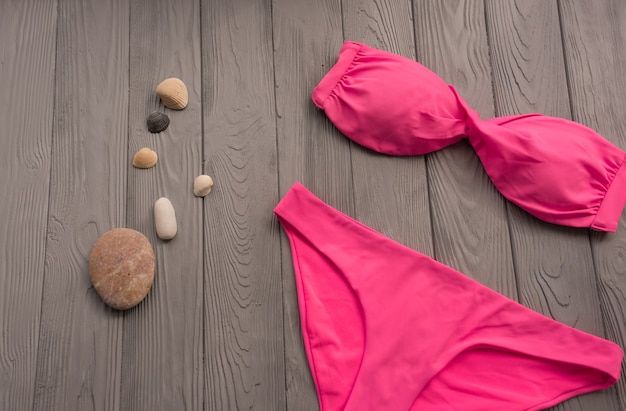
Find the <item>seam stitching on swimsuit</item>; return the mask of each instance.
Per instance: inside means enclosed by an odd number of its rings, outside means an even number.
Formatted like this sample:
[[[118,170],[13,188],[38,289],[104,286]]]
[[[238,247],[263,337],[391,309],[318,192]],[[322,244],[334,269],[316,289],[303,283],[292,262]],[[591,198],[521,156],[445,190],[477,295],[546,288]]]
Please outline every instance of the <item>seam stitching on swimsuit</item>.
[[[610,181],[607,188],[604,192],[602,198],[599,205],[598,204],[597,209],[593,220],[590,226],[593,227],[598,217],[598,214],[601,209],[607,194],[610,190],[617,175],[624,166],[626,163],[626,154],[625,154],[620,164],[617,168]]]
[[[333,96],[340,83],[343,81],[347,74],[354,65],[357,57],[361,52],[363,45],[359,45],[359,46],[354,55],[350,63],[346,68],[341,76],[336,83],[331,89],[329,93],[326,97],[322,103],[322,107],[325,107],[326,103],[331,96]]]

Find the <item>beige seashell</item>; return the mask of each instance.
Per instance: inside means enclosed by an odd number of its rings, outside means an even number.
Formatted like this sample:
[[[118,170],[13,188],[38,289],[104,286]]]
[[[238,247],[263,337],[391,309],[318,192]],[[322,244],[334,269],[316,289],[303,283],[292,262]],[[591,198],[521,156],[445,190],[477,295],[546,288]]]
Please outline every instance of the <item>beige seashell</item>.
[[[161,197],[154,203],[154,215],[157,234],[162,240],[169,240],[175,237],[177,233],[177,222],[174,208],[170,200],[165,197]]]
[[[133,166],[137,168],[146,169],[150,168],[156,165],[158,160],[157,153],[146,147],[144,147],[136,152],[133,159]]]
[[[188,103],[188,92],[184,83],[179,78],[168,78],[159,84],[156,89],[156,93],[161,99],[163,105],[171,109],[178,110],[184,109]]]
[[[199,175],[194,181],[193,191],[195,196],[199,197],[203,197],[207,195],[211,190],[214,184],[212,178],[207,175]]]

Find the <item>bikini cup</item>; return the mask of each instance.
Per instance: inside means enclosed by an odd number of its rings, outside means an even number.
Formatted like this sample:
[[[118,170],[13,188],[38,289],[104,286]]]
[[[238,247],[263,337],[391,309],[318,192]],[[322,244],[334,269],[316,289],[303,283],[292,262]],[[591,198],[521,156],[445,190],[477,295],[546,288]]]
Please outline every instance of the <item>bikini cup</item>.
[[[479,157],[488,175],[503,196],[536,217],[550,223],[612,232],[616,231],[626,199],[626,153],[589,128],[573,121],[537,114],[500,117],[484,120],[466,103],[454,88],[424,66],[410,59],[354,42],[345,42],[337,62],[315,88],[312,98],[314,102],[343,134],[355,142],[377,152],[398,156],[420,155],[435,151],[467,138]]]

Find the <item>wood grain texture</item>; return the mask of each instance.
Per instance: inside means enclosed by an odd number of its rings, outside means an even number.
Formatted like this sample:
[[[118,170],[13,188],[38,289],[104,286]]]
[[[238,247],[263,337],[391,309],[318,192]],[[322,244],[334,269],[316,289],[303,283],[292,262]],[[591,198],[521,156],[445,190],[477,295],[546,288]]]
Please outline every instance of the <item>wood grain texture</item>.
[[[59,4],[54,128],[46,264],[37,370],[35,409],[117,409],[119,402],[121,356],[122,314],[106,307],[93,288],[89,277],[88,262],[90,251],[98,237],[108,230],[125,225],[127,127],[128,109],[128,2],[105,3],[100,1],[79,2],[60,0]]]
[[[534,111],[573,119],[594,128],[619,147],[626,150],[626,52],[626,4],[621,0],[450,0],[445,2],[430,0],[170,0],[74,1],[5,0],[0,2],[0,72],[1,78],[0,189],[4,195],[0,216],[0,410],[106,410],[206,409],[319,410],[319,406],[303,345],[290,246],[271,210],[297,179],[322,200],[408,246],[429,255],[555,319],[626,346],[626,213],[616,233],[599,233],[547,225],[502,199],[493,186],[467,141],[425,156],[401,158],[380,155],[349,142],[311,101],[311,91],[334,64],[343,40],[356,40],[418,60],[452,84],[483,117]],[[116,226],[134,227],[148,236],[157,256],[156,283],[145,301],[128,312],[116,312],[104,306],[88,281],[87,260],[93,243],[105,231]],[[553,408],[557,410],[626,410],[626,383],[623,378],[614,388],[574,398]],[[181,112],[164,108],[155,94],[156,85],[170,75],[182,78],[190,92],[189,107]],[[173,201],[178,219],[179,236],[168,242],[156,238],[152,204],[162,195]],[[154,169],[138,170],[130,165],[134,152],[145,145],[158,152],[159,162]],[[172,121],[165,133],[149,134],[144,120],[153,109],[167,113]],[[192,196],[193,179],[203,172],[215,178],[214,190],[203,199]]]
[[[202,172],[200,19],[199,2],[192,0],[179,1],[171,0],[149,1],[133,0],[130,11],[130,85],[128,175],[127,226],[146,234],[153,246],[157,264],[153,288],[142,303],[125,314],[124,319],[121,408],[136,410],[201,409],[203,401],[203,339],[202,335],[203,301],[203,267],[202,200],[192,194],[193,179]],[[175,209],[178,227],[177,236],[168,242],[158,239],[154,228],[153,205],[160,196],[169,198]],[[177,77],[185,83],[189,94],[189,104],[182,112],[164,108],[155,92],[158,83],[169,77]],[[160,160],[155,167],[147,170],[131,167],[132,155],[142,147],[148,147],[157,152]],[[158,134],[149,133],[146,124],[147,116],[156,109],[170,116],[170,127]]]
[[[311,94],[314,88],[336,61],[342,43],[341,2],[336,0],[310,2],[306,0],[273,0],[274,51],[276,82],[277,129],[279,176],[279,184],[281,196],[285,194],[297,179],[324,201],[349,215],[354,215],[354,199],[352,193],[352,173],[349,141],[337,131],[321,110],[317,109],[311,101]],[[281,234],[284,316],[285,352],[287,410],[314,410],[319,409],[316,393],[305,354],[300,325],[292,258],[287,238]]]
[[[609,0],[601,2],[561,0],[559,4],[566,64],[571,100],[572,118],[594,129],[622,149],[626,151],[626,116],[626,55],[621,51],[626,41],[626,4],[619,0]],[[592,254],[598,280],[599,295],[607,338],[619,344],[622,348],[626,347],[626,264],[626,213],[623,213],[616,233],[591,233]],[[616,385],[619,409],[626,409],[626,381],[622,378]],[[626,367],[622,362],[622,376],[626,371]]]
[[[553,1],[519,1],[512,0],[500,1],[486,0],[486,16],[489,29],[489,39],[491,54],[495,100],[497,115],[508,115],[537,112],[548,115],[564,118],[570,118],[569,101],[563,55],[557,3]]]
[[[2,168],[0,175],[0,188],[3,198],[0,207],[0,386],[0,409],[7,410],[32,409],[40,322],[41,296],[44,277],[45,253],[50,173],[54,95],[55,47],[57,17],[55,1],[2,1],[0,5],[0,76],[3,80],[0,90],[0,122],[2,129],[0,136],[0,161]]]
[[[353,179],[355,202],[355,217],[360,221],[399,242],[432,257],[433,252],[427,177],[424,156],[404,157],[396,157],[380,154],[351,143]],[[402,55],[415,60],[415,48],[412,18],[412,4],[409,0],[405,2],[373,0],[344,0],[342,8],[345,40],[352,40],[362,42],[370,46]]]
[[[427,160],[434,242],[434,254],[438,260],[456,269],[501,293],[515,299],[517,295],[504,199],[495,189],[474,151],[465,140],[455,145],[428,155]],[[485,118],[493,116],[491,76],[485,25],[483,2],[464,1],[439,2],[416,0],[414,4],[414,20],[416,35],[418,60],[456,88],[467,102]]]
[[[486,5],[490,37],[496,109],[497,115],[510,115],[536,112],[569,119],[570,113],[557,4],[539,0],[527,1],[495,1],[489,0]],[[563,323],[602,337],[604,333],[592,257],[588,230],[562,227],[542,222],[515,206],[508,203],[513,251],[521,304]],[[614,391],[605,391],[576,397],[559,405],[557,409],[570,410],[586,409],[603,410],[616,410]]]
[[[272,210],[278,201],[272,31],[271,3],[267,0],[250,1],[238,0],[230,2],[202,1],[204,133],[205,172],[213,177],[216,183],[213,190],[205,199],[204,219],[205,243],[205,333],[206,359],[204,380],[206,409],[225,410],[276,410],[285,408],[283,349],[282,292],[279,231]]]

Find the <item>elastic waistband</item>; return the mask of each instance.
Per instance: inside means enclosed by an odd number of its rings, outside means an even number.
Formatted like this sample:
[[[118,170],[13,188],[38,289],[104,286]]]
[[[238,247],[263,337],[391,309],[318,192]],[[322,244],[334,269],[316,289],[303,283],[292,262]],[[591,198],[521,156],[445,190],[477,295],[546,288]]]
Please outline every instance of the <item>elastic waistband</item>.
[[[626,202],[626,154],[624,159],[606,192],[595,218],[591,225],[592,229],[612,232],[616,231],[623,210]]]
[[[312,95],[312,99],[316,106],[323,110],[325,102],[341,79],[354,59],[356,55],[363,45],[356,42],[345,42],[340,50],[337,62],[322,79],[314,89]]]

